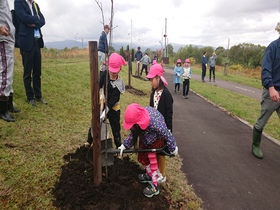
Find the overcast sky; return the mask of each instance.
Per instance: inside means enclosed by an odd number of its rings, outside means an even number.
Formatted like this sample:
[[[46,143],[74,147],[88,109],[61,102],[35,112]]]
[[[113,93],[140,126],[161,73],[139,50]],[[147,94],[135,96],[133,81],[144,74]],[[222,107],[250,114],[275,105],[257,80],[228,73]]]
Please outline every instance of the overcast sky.
[[[280,18],[280,5],[279,0],[237,0],[233,1],[219,0],[127,0],[116,0],[114,3],[114,13],[112,38],[113,42],[123,42],[133,46],[158,45],[160,50],[161,43],[166,44],[163,35],[165,32],[165,19],[167,19],[167,43],[176,43],[186,45],[191,44],[217,47],[220,46],[227,48],[229,38],[230,40],[230,47],[242,43],[251,43],[266,46],[273,40],[277,39],[280,35],[275,31],[275,27]],[[69,40],[74,40],[86,42],[90,40],[94,40],[98,41],[100,34],[103,29],[101,11],[94,0],[36,0],[46,20],[46,24],[42,29],[45,42]],[[109,23],[111,7],[111,0],[101,0],[104,12],[105,23]],[[12,10],[14,0],[8,0]]]

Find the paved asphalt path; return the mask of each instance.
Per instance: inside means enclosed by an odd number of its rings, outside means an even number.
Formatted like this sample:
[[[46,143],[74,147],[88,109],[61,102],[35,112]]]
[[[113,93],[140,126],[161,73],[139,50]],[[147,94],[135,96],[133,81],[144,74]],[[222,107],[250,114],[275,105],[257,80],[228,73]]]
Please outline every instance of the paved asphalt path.
[[[260,160],[256,158],[251,154],[252,128],[239,120],[230,116],[224,111],[190,91],[188,99],[182,99],[182,95],[178,95],[174,93],[172,69],[166,69],[165,76],[169,84],[168,88],[172,94],[174,99],[173,132],[179,148],[179,153],[183,160],[182,170],[186,174],[189,184],[192,185],[196,193],[203,201],[203,209],[216,210],[239,210],[243,209],[250,210],[276,210],[280,209],[280,147],[267,138],[263,136],[262,143],[262,150],[264,154],[264,159]],[[261,90],[251,88],[223,81],[216,80],[216,85],[259,99],[261,95]],[[193,75],[194,80],[196,76],[200,81],[200,75]]]

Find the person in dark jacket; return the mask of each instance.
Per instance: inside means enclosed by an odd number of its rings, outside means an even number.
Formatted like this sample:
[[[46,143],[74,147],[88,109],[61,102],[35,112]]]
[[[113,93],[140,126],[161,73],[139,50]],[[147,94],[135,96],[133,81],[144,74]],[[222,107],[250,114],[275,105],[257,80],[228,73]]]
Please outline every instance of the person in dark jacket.
[[[278,39],[270,43],[265,52],[262,62],[262,71],[261,76],[263,88],[261,104],[261,110],[260,115],[257,120],[253,128],[252,154],[259,159],[263,159],[263,154],[260,148],[261,141],[262,135],[263,130],[269,119],[275,111],[280,119],[280,59],[279,61],[280,55],[280,37]],[[278,23],[276,30],[280,31],[280,24]]]
[[[43,37],[41,29],[45,24],[45,19],[39,7],[39,5],[32,0],[15,0],[14,3],[15,12],[19,28],[18,34],[18,38],[17,43],[20,49],[20,52],[22,56],[22,61],[24,69],[24,73],[23,77],[26,94],[28,103],[33,106],[37,106],[34,100],[34,96],[37,101],[47,105],[47,102],[42,98],[41,85],[41,65],[42,59],[41,54],[41,50],[44,46]]]
[[[134,57],[136,61],[136,71],[135,75],[138,75],[139,77],[140,69],[140,61],[143,56],[143,54],[140,47],[139,46],[137,51],[138,52],[136,52]]]
[[[173,98],[171,94],[166,86],[168,85],[163,75],[164,72],[162,66],[159,64],[153,64],[155,65],[151,66],[150,70],[147,76],[151,83],[152,88],[152,92],[150,96],[150,101],[149,105],[154,108],[156,109],[163,115],[167,128],[172,132],[173,107]],[[159,168],[158,177],[158,183],[162,183],[166,181],[165,170],[165,162],[166,164],[165,156],[160,154],[157,154],[157,160]]]
[[[207,63],[207,59],[206,54],[208,53],[204,52],[203,51],[203,55],[201,59],[202,69],[202,82],[205,82],[206,71]]]
[[[110,29],[108,25],[105,25],[103,30],[100,36],[98,46],[98,54],[100,69],[100,77],[104,70],[105,72],[106,60],[106,54],[108,54],[109,50],[107,38],[108,32],[109,34]]]

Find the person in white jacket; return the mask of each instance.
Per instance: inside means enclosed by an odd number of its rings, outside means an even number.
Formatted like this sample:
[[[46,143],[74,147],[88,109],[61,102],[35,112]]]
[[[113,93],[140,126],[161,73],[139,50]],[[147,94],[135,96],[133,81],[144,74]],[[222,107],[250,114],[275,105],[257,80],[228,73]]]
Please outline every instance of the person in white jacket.
[[[192,70],[190,66],[190,60],[188,59],[186,59],[184,63],[183,74],[182,73],[183,81],[183,98],[185,99],[189,98],[187,97],[188,95],[190,85],[190,81],[192,74]]]
[[[142,64],[142,68],[140,74],[141,77],[142,75],[142,73],[145,68],[146,77],[148,74],[148,69],[149,65],[151,62],[151,60],[147,53],[145,53],[145,55],[141,58],[139,62],[143,63]]]
[[[2,0],[4,1],[0,1],[0,9],[1,7],[0,14],[0,119],[9,122],[15,122],[15,118],[10,115],[9,111],[15,113],[21,111],[16,109],[13,107],[13,89],[12,85],[13,83],[14,61],[14,56],[15,34],[15,28],[12,21],[12,16],[10,8],[7,0]]]

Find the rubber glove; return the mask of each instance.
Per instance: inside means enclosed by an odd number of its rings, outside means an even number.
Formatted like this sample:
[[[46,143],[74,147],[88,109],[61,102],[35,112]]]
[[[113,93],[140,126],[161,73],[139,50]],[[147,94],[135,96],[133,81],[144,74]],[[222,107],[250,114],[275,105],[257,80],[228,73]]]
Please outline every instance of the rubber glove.
[[[177,75],[178,76],[180,76],[179,72]]]
[[[100,117],[100,121],[104,121],[105,117],[106,113],[105,115],[105,110],[101,113]]]
[[[171,153],[171,154],[176,156],[177,154],[178,156],[178,147],[176,146],[174,151],[169,153]]]
[[[105,117],[109,110],[109,109],[107,106],[106,109],[104,109],[100,116],[100,121],[104,121]]]
[[[126,149],[124,145],[123,144],[119,147],[117,148],[120,149],[120,157],[122,157],[124,149],[125,150]]]

